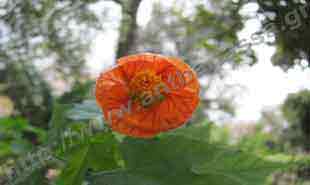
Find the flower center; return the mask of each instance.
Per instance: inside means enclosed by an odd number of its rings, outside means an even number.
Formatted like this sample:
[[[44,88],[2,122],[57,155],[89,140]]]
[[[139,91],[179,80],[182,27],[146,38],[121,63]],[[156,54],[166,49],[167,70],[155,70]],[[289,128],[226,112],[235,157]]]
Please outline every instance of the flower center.
[[[138,73],[137,73],[129,83],[130,95],[133,101],[138,102],[144,107],[148,107],[158,102],[162,101],[165,97],[163,93],[165,88],[165,84],[162,81],[162,80],[161,76],[156,74],[154,71],[146,70]]]

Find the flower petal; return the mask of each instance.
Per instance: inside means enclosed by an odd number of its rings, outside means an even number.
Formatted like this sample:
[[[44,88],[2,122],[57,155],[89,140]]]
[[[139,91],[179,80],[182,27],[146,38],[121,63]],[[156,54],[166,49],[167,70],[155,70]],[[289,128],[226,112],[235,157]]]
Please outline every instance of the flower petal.
[[[118,64],[123,70],[128,80],[132,79],[136,73],[138,73],[143,70],[152,70],[156,72],[157,74],[161,73],[169,68],[175,68],[172,64],[168,62],[168,58],[161,55],[146,53],[141,53],[143,54],[133,55],[123,57],[118,60]]]
[[[140,138],[151,138],[158,134],[160,132],[155,131],[151,131],[140,129],[142,128],[135,127],[131,125],[126,124],[126,122],[116,122],[111,125],[112,130],[122,133],[126,135],[135,137]]]
[[[163,75],[165,76],[164,80],[168,85],[170,90],[173,91],[178,91],[183,88],[189,88],[196,92],[199,95],[200,87],[197,75],[195,71],[187,64],[181,60],[177,58],[174,58],[170,57],[169,59],[169,63],[173,64],[176,68],[177,69],[170,68],[170,71],[168,71]]]
[[[116,67],[101,74],[99,78],[97,79],[96,84],[96,91],[95,89],[96,98],[97,102],[103,110],[105,114],[105,117],[107,117],[107,112],[113,109],[115,109],[119,108],[127,102],[129,101],[129,91],[125,80],[124,75],[120,68]]]

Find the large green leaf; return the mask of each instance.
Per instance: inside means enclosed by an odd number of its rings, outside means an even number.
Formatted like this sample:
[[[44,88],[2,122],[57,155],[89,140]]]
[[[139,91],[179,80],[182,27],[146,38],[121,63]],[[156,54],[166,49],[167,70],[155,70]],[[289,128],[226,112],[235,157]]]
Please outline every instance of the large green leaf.
[[[91,137],[89,141],[85,143],[74,148],[69,154],[67,167],[63,171],[59,179],[58,180],[57,184],[62,185],[81,185],[85,177],[87,170],[91,169],[95,171],[102,170],[110,170],[118,167],[118,161],[119,157],[118,148],[118,144],[112,134],[102,134]]]
[[[170,136],[172,135],[177,136],[181,136],[190,139],[195,140],[208,142],[210,138],[210,132],[212,129],[211,125],[209,123],[205,125],[203,125],[193,126],[180,128],[173,131],[174,132],[169,132],[166,134],[163,135],[166,136],[164,135]]]
[[[121,185],[259,185],[263,184],[265,180],[273,171],[285,167],[285,163],[276,162],[265,160],[254,155],[243,152],[228,146],[220,146],[216,144],[211,144],[205,141],[197,139],[200,137],[185,137],[181,135],[170,135],[154,140],[125,139],[121,146],[121,151],[125,161],[125,168],[123,169],[108,171],[96,174],[91,178],[92,183],[96,185],[106,184]],[[189,135],[194,131],[190,129]]]

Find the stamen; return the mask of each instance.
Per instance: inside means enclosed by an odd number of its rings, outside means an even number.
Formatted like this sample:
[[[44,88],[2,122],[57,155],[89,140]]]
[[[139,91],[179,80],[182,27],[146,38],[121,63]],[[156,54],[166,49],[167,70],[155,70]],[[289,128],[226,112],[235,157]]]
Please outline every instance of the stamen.
[[[129,85],[130,91],[130,95],[133,101],[139,102],[143,107],[148,107],[158,102],[161,102],[165,97],[164,95],[165,85],[162,81],[161,76],[157,75],[154,71],[145,70],[138,73],[134,76]]]

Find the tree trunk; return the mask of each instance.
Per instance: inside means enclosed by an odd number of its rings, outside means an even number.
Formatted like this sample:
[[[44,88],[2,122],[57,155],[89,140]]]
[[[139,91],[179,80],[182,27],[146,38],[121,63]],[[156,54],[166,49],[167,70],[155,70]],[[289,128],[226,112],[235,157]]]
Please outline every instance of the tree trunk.
[[[125,56],[129,54],[135,41],[135,36],[137,28],[137,23],[136,19],[139,6],[142,0],[131,0],[125,1],[116,1],[121,5],[122,11],[122,18],[120,28],[120,34],[117,48],[116,57],[119,58],[123,56]]]

